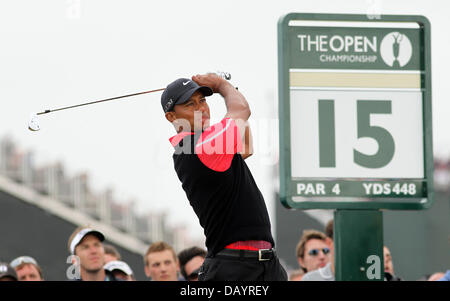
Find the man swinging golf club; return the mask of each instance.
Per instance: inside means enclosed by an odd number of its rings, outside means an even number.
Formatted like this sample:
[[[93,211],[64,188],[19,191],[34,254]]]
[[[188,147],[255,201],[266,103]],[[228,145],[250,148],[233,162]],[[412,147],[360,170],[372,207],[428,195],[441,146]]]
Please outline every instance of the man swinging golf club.
[[[161,103],[166,119],[174,125],[177,134],[169,139],[175,150],[173,156],[174,166],[183,188],[204,230],[208,254],[199,272],[199,281],[222,280],[260,280],[264,281],[287,280],[287,275],[276,256],[269,217],[264,199],[255,182],[249,169],[244,161],[251,153],[251,134],[247,121],[251,113],[247,102],[242,94],[223,78],[215,74],[195,75],[191,79],[181,78],[169,84],[161,96]],[[210,112],[206,98],[214,93],[218,93],[224,98],[227,112],[222,122],[209,126]]]

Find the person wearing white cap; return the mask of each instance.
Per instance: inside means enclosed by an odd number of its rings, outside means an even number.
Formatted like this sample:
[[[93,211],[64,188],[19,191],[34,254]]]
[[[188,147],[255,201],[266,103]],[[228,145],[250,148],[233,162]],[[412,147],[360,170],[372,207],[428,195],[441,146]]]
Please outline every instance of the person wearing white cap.
[[[20,256],[11,261],[10,266],[15,269],[19,281],[42,281],[44,280],[41,268],[40,267],[35,259],[29,256]]]
[[[127,263],[123,262],[124,261],[114,260],[116,261],[111,261],[105,264],[104,269],[110,272],[114,275],[116,279],[126,281],[135,281],[134,277],[133,272]]]
[[[80,269],[80,279],[76,280],[89,281],[114,281],[116,280],[113,274],[104,270],[105,259],[104,257],[105,253],[104,248],[102,243],[105,239],[104,235],[100,232],[91,228],[85,227],[79,227],[71,235],[68,242],[68,247],[71,254],[78,257]]]

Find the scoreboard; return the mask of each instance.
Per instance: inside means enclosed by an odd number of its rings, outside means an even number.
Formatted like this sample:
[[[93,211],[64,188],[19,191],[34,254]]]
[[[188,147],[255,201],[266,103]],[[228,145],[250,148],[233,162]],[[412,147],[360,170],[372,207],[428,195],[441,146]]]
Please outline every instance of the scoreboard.
[[[433,162],[431,120],[431,84],[430,29],[428,20],[422,16],[383,16],[382,20],[369,19],[364,15],[302,14],[292,13],[280,18],[278,25],[280,161],[280,194],[282,203],[288,208],[308,209],[425,209],[431,205],[433,198]]]

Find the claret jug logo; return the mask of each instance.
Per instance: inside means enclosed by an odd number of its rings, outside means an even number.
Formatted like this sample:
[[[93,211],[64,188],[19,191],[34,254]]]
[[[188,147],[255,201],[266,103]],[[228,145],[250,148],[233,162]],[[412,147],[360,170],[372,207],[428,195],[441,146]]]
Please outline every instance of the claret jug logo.
[[[380,46],[380,50],[381,56],[385,63],[389,66],[396,68],[405,66],[410,61],[412,54],[412,45],[410,41],[406,35],[398,32],[391,32],[385,36],[381,42]]]

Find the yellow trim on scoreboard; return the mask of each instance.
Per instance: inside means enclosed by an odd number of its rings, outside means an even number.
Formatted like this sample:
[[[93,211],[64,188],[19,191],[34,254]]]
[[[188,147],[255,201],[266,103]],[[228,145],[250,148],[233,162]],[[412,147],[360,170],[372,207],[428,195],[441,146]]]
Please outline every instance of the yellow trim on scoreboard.
[[[396,88],[421,89],[421,80],[420,73],[362,73],[340,72],[290,72],[290,87],[318,87],[361,88]]]

